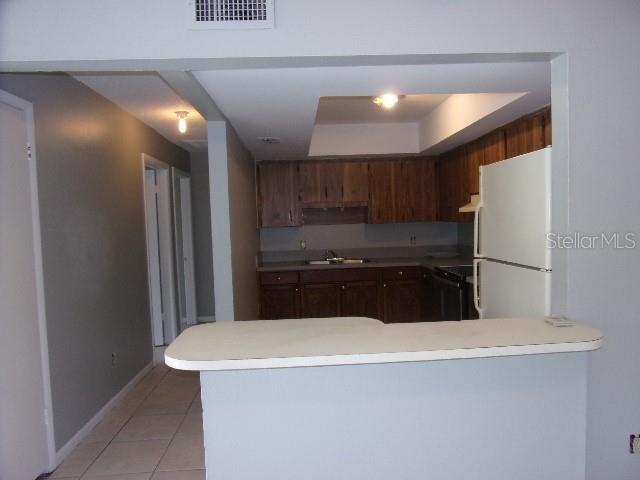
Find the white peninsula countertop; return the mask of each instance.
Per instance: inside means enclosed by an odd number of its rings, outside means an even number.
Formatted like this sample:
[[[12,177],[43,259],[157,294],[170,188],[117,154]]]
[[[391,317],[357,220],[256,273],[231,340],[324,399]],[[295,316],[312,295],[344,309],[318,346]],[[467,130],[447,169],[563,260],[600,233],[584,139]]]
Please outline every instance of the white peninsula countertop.
[[[181,334],[165,351],[165,361],[168,366],[182,370],[205,371],[238,370],[342,365],[393,363],[529,355],[597,350],[601,345],[603,336],[600,331],[580,324],[566,327],[551,326],[542,318],[490,319],[447,322],[385,324],[375,319],[359,317],[340,317],[336,318],[221,322],[191,327]]]

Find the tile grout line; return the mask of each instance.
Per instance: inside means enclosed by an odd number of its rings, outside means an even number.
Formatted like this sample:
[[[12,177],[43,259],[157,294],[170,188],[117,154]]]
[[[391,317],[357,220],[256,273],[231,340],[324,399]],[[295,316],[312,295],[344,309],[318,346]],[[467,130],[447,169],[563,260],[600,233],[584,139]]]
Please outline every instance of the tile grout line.
[[[134,415],[135,409],[131,416],[130,414],[122,426],[115,433],[105,446],[91,462],[79,477],[79,480],[82,480],[87,473],[104,452],[114,441],[117,436],[128,423]],[[161,377],[158,381],[149,392],[141,401],[136,408],[137,409],[152,394],[169,373],[171,369],[168,369]],[[138,387],[144,380],[144,377],[134,388]],[[149,373],[150,375],[153,371],[153,368]]]
[[[186,420],[190,409],[201,390],[200,380],[198,380],[199,387],[197,392],[194,396],[187,409],[184,417],[182,421],[172,436],[165,450],[161,456],[152,473],[150,477],[151,479],[155,474],[161,472],[158,472],[158,468],[172,443],[181,427]]]

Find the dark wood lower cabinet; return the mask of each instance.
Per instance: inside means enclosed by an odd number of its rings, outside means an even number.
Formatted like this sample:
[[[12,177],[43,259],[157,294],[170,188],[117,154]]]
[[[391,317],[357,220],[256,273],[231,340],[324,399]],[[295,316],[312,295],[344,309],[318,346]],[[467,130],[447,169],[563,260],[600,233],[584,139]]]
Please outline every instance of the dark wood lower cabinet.
[[[302,311],[301,316],[304,318],[314,318],[335,317],[340,316],[340,290],[338,284],[307,284],[302,286]]]
[[[378,319],[382,319],[379,294],[377,281],[362,281],[360,282],[348,282],[341,285],[341,316],[363,316]]]
[[[261,274],[261,319],[301,318],[318,318],[342,316],[358,316],[374,318],[390,323],[411,322],[421,321],[424,316],[425,294],[420,269],[416,267],[406,268],[379,268],[307,270],[299,272],[273,272]]]
[[[417,322],[421,320],[421,284],[418,280],[404,281],[389,280],[383,284],[384,306],[384,323],[394,323]]]
[[[300,290],[298,285],[262,285],[261,290],[261,318],[267,320],[277,319],[296,318],[300,318]]]

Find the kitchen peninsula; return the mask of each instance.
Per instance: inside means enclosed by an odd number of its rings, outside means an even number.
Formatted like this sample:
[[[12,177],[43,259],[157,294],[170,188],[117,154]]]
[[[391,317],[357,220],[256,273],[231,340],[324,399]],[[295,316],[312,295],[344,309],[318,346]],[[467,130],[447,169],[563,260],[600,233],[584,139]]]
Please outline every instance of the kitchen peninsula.
[[[579,479],[584,447],[579,440],[585,427],[586,353],[600,347],[603,334],[587,326],[555,327],[540,318],[427,323],[386,324],[369,318],[295,319],[277,321],[223,322],[189,328],[166,350],[165,361],[172,368],[200,371],[208,478],[241,479],[265,478],[346,479],[389,479],[514,478],[525,479],[554,478]]]

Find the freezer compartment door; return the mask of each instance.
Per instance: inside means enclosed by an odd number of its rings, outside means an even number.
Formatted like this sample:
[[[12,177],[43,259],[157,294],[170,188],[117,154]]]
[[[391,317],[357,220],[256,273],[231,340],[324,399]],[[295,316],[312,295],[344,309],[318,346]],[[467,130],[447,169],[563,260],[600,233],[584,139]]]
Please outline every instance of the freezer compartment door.
[[[476,256],[547,269],[551,269],[550,251],[547,247],[547,235],[551,229],[551,147],[547,148],[485,166],[480,167],[480,200],[477,227],[478,242]]]
[[[479,298],[477,303],[479,318],[501,318],[538,317],[549,316],[550,310],[551,272],[543,272],[527,268],[486,260],[477,261],[477,274],[474,278]]]

